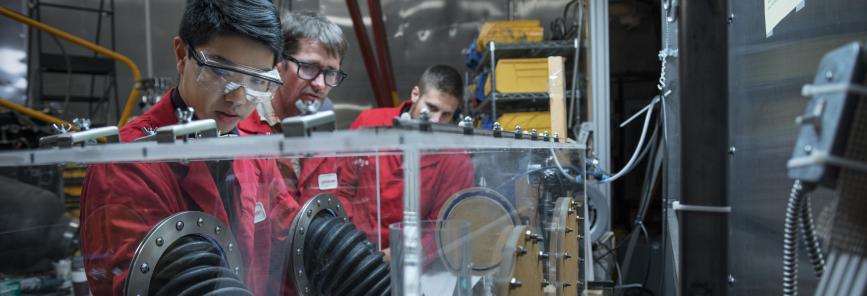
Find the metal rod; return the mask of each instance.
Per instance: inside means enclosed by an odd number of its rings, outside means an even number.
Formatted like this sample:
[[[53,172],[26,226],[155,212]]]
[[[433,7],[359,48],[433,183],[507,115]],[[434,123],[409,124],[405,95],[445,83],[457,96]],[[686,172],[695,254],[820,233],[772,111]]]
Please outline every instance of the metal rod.
[[[40,3],[39,5],[41,6],[59,8],[75,10],[93,12],[98,13],[102,13],[113,14],[113,9],[110,11],[106,11],[102,9],[97,9],[85,7],[69,5],[53,3]]]
[[[495,75],[496,69],[495,46],[496,46],[494,41],[490,41],[488,47],[490,54],[490,60],[491,64],[490,69],[491,93],[490,95],[492,115],[491,121],[497,121],[496,98],[496,79]]]
[[[421,230],[419,210],[420,206],[420,196],[421,192],[420,187],[421,180],[420,171],[420,164],[421,158],[419,149],[415,148],[403,149],[404,183],[404,208],[402,249],[404,266],[403,275],[404,278],[403,295],[421,295],[421,266],[422,262],[421,258],[422,254],[421,245]]]
[[[145,6],[145,29],[146,61],[147,59],[146,65],[147,73],[148,77],[153,78],[153,58],[152,43],[151,20],[151,13],[150,0],[144,0]]]
[[[17,104],[4,98],[0,98],[0,106],[20,113],[27,116],[43,121],[47,123],[58,124],[71,124],[67,121],[41,112]]]

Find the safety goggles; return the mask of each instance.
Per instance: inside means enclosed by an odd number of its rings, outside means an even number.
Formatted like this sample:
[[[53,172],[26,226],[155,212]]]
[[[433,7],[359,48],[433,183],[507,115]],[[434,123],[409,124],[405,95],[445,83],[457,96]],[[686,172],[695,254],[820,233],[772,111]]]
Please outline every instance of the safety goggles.
[[[207,88],[214,90],[221,90],[223,94],[227,94],[243,86],[247,100],[258,103],[271,100],[273,94],[279,86],[283,83],[276,69],[264,70],[241,65],[236,65],[224,59],[208,55],[206,51],[197,51],[194,47],[189,46],[189,53],[198,64],[199,70],[196,76],[196,80]]]
[[[322,69],[312,63],[303,62],[287,55],[285,59],[294,63],[297,65],[297,76],[304,80],[311,81],[317,78],[320,74],[324,76],[324,80],[326,85],[333,87],[338,87],[348,75],[341,70]]]

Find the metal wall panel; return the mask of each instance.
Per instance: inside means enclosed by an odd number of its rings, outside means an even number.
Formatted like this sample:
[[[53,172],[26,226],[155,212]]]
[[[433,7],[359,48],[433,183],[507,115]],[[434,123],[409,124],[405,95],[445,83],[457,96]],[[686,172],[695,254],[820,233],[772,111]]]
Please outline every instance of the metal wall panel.
[[[7,99],[19,104],[23,104],[26,95],[27,83],[27,66],[28,62],[27,55],[27,31],[26,26],[4,17],[0,17],[0,97]],[[5,1],[0,3],[0,7],[7,8],[14,11],[21,12],[25,10],[25,1],[21,0]]]
[[[787,16],[774,30],[773,36],[767,38],[764,29],[763,1],[729,1],[729,9],[733,17],[729,30],[729,124],[730,140],[736,151],[730,159],[729,198],[732,208],[730,228],[729,268],[735,281],[729,291],[735,295],[763,295],[780,294],[782,286],[782,239],[786,200],[792,183],[786,175],[786,162],[791,155],[797,134],[794,118],[803,112],[807,99],[800,95],[801,86],[812,81],[820,58],[828,51],[849,42],[867,40],[867,2],[859,0],[830,0],[826,1],[807,1],[804,8]],[[800,291],[810,295],[818,282],[801,247],[801,259],[799,263]],[[813,199],[814,213],[819,213],[832,195],[827,191],[815,193]]]

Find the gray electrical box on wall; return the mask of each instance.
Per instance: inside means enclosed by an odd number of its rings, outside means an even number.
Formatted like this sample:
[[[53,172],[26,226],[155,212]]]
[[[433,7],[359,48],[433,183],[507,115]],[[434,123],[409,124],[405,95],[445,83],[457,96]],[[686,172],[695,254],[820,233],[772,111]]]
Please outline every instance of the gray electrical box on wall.
[[[812,85],[803,86],[803,94],[811,97],[803,114],[796,119],[800,127],[797,141],[792,158],[789,162],[789,177],[811,183],[816,183],[829,188],[836,188],[836,175],[840,172],[837,165],[828,165],[838,157],[843,157],[848,138],[852,125],[852,119],[859,100],[863,95],[851,90],[865,83],[865,51],[862,45],[856,42],[844,46],[829,53],[822,59]]]

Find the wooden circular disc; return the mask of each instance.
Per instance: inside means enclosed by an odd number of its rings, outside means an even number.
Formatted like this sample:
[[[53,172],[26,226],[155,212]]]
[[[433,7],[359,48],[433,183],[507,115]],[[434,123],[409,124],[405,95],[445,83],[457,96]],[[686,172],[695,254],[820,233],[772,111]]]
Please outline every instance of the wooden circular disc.
[[[501,246],[493,243],[501,236],[519,223],[518,217],[513,207],[502,195],[490,189],[476,187],[462,190],[456,193],[446,201],[439,213],[438,221],[455,220],[469,222],[470,240],[470,255],[473,273],[478,275],[490,272],[498,266],[502,257]],[[451,261],[446,258],[447,262]]]
[[[496,289],[496,295],[505,296],[505,295],[536,296],[542,296],[544,287],[543,282],[543,260],[539,257],[541,252],[541,242],[530,236],[530,232],[528,227],[522,225],[513,228],[507,233],[505,243],[502,250],[503,260],[495,279]]]

